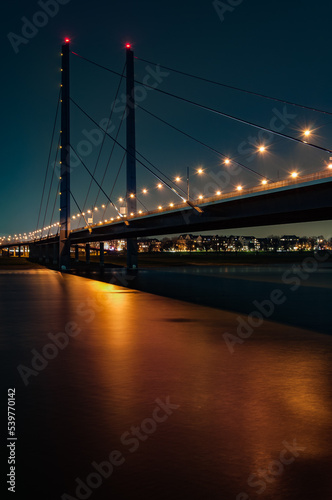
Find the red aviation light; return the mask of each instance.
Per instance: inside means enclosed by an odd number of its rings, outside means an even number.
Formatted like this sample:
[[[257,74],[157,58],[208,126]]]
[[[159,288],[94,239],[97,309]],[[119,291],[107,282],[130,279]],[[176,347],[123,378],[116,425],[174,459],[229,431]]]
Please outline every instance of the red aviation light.
[[[129,49],[131,48],[131,44],[130,43],[126,43],[126,48]]]
[[[70,39],[69,38],[65,38],[65,43],[69,43],[70,41]]]

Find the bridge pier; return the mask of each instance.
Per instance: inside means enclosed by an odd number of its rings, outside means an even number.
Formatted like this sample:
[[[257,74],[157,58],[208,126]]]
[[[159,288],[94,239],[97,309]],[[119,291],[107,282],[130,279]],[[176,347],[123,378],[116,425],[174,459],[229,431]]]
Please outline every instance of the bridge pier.
[[[35,245],[31,244],[29,246],[29,256],[32,260],[34,257],[34,246]]]
[[[100,242],[100,268],[103,269],[104,267],[104,242]]]
[[[38,253],[38,259],[39,263],[42,263],[43,262],[44,254],[44,249],[43,245],[37,245],[37,248],[36,246]]]
[[[45,264],[49,264],[50,263],[50,259],[51,245],[45,245]]]
[[[90,264],[90,244],[88,243],[87,242],[85,247],[86,259],[86,264]]]
[[[39,251],[36,244],[31,244],[30,247],[30,258],[34,260],[38,260],[39,258]]]
[[[59,255],[59,245],[58,243],[54,243],[52,246],[53,254],[53,265],[56,266],[58,265]]]
[[[137,238],[128,238],[127,241],[127,269],[137,269],[138,265],[138,259],[137,242]]]
[[[79,249],[78,245],[75,245],[75,263],[79,263]]]

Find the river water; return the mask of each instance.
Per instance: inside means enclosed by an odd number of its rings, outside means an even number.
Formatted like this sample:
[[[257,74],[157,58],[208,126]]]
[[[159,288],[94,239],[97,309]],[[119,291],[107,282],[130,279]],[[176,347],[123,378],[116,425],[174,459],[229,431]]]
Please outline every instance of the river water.
[[[185,286],[188,302],[126,287],[42,269],[0,273],[1,350],[2,356],[2,400],[6,400],[8,387],[16,389],[16,498],[52,499],[173,499],[244,500],[253,499],[296,500],[329,500],[332,496],[332,417],[331,384],[332,339],[327,328],[331,288],[325,273],[308,278],[297,290],[289,290],[294,283],[285,283],[279,271],[267,280],[270,288],[265,290],[258,275],[240,276],[233,270],[233,277],[216,276],[206,268],[195,282],[195,271],[165,271],[158,273],[141,272],[139,279],[141,287],[159,283],[159,291],[169,296],[172,280],[174,295]],[[252,300],[271,300],[272,290],[281,290],[273,295],[274,313],[248,316],[253,310]],[[307,327],[293,318],[304,315],[313,319]],[[202,289],[207,299],[209,288],[211,307],[202,304]],[[215,290],[223,291],[216,304]],[[184,274],[191,276],[190,281],[183,281]],[[244,300],[249,292],[251,303]],[[269,310],[266,302],[261,311]],[[10,467],[4,462],[3,472]],[[282,314],[289,320],[281,322]],[[239,303],[234,305],[234,293]]]

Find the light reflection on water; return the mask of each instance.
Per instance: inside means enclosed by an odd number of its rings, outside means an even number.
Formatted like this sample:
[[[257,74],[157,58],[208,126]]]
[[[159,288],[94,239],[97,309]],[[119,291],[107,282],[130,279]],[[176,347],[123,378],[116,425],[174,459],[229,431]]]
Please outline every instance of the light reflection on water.
[[[280,500],[329,499],[332,487],[329,471],[331,464],[331,379],[332,339],[328,336],[266,321],[231,355],[221,335],[225,332],[236,333],[236,314],[80,278],[51,272],[41,275],[0,277],[2,330],[1,343],[7,375],[6,388],[14,382],[18,389],[20,437],[23,453],[25,485],[33,487],[39,498],[60,498],[64,492],[75,496],[75,477],[85,478],[92,470],[91,462],[105,460],[113,449],[119,449],[127,460],[90,498],[156,499],[181,498],[234,499],[242,491],[256,499],[258,487],[248,486],[247,478],[277,459],[284,448],[283,442],[293,443],[294,439],[305,449],[279,476],[271,476],[261,497]],[[81,331],[37,376],[32,376],[28,387],[23,386],[15,367],[20,363],[27,365],[31,362],[31,349],[41,350],[49,340],[46,333],[63,331],[67,321],[76,322]],[[120,439],[122,434],[151,416],[158,398],[164,401],[167,396],[179,406],[132,454]],[[36,480],[36,463],[43,481]],[[21,313],[13,315],[13,309]]]

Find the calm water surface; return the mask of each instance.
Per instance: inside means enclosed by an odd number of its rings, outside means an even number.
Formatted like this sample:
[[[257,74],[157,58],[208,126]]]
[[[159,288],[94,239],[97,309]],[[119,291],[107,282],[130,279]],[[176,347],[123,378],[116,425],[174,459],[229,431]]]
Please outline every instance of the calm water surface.
[[[73,276],[45,270],[0,273],[1,350],[2,354],[2,398],[6,397],[8,387],[16,387],[17,415],[17,498],[24,499],[31,494],[34,499],[88,498],[95,499],[222,499],[329,500],[332,496],[332,416],[331,387],[332,336],[267,320],[230,353],[224,338],[225,333],[237,335],[238,314]],[[117,450],[118,463],[107,479],[96,472],[96,465],[109,460],[110,452]],[[44,346],[53,343],[48,333],[59,334],[67,329],[77,336],[67,337],[68,343],[63,349]],[[33,357],[44,350],[49,360],[32,365]],[[16,368],[20,365],[33,370],[22,377]],[[167,413],[162,408],[167,399],[172,405]],[[90,487],[75,488],[88,481]],[[104,463],[104,474],[110,471]]]

